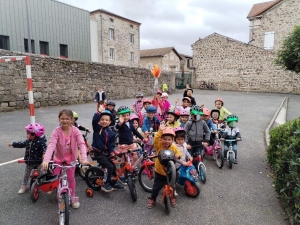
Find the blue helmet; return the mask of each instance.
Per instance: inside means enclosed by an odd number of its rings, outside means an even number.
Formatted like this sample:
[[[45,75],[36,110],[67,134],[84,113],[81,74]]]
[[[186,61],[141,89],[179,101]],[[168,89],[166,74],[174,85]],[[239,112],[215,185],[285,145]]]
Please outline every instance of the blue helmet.
[[[146,108],[146,112],[149,113],[156,113],[157,111],[156,107],[154,105],[150,105]]]
[[[102,115],[106,115],[110,116],[111,121],[112,119],[112,115],[110,111],[108,110],[103,110],[105,111],[101,112],[100,117],[101,119]]]

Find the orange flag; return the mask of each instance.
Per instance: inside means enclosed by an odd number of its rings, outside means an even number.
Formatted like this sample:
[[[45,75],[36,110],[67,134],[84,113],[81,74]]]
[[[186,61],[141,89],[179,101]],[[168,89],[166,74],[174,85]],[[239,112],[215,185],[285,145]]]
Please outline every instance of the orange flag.
[[[152,71],[151,69],[151,72],[155,78],[158,78],[159,77],[161,73],[161,69],[159,68],[157,64],[156,64],[153,69]]]

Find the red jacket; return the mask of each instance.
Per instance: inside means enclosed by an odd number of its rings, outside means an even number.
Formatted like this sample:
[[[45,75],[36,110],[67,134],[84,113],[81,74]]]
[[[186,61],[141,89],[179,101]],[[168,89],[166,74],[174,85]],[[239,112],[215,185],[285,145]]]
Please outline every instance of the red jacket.
[[[155,97],[152,101],[152,105],[154,105],[157,109],[159,105],[159,108],[160,106],[161,111],[160,115],[164,115],[164,107],[163,100],[161,99],[157,100]]]

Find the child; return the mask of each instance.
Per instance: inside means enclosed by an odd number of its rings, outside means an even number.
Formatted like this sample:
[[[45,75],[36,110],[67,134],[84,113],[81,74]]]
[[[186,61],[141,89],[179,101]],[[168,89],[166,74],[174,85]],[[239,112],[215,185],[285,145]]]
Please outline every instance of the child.
[[[166,126],[171,127],[169,128],[173,128],[180,127],[181,124],[180,123],[178,120],[180,116],[180,112],[178,110],[174,109],[170,109],[167,113],[168,113],[168,116]]]
[[[73,120],[73,112],[70,110],[64,109],[59,112],[58,118],[61,125],[53,130],[50,141],[43,159],[42,168],[47,171],[49,162],[51,159],[54,151],[53,162],[61,165],[64,162],[66,162],[68,166],[72,162],[77,160],[78,156],[78,148],[80,151],[82,161],[82,165],[88,165],[86,148],[81,132],[76,127],[72,126]],[[71,204],[73,208],[79,208],[80,206],[78,197],[75,197],[75,168],[67,169],[67,178],[69,186],[71,190]],[[53,175],[58,175],[62,168],[56,167],[53,171]]]
[[[110,111],[111,115],[111,122],[109,126],[115,126],[116,120],[116,115],[117,113],[115,109],[115,102],[111,100],[108,100],[106,106],[106,110]]]
[[[169,101],[168,100],[168,94],[164,92],[163,94],[162,92],[162,97],[163,111],[165,112],[163,118],[163,119],[167,119],[167,113],[166,113],[170,108],[171,106]]]
[[[42,157],[45,152],[47,147],[46,144],[46,140],[45,136],[43,136],[45,131],[43,126],[42,125],[37,123],[32,123],[34,124],[30,124],[25,127],[27,140],[23,142],[17,142],[9,143],[8,146],[11,147],[11,146],[15,148],[26,148],[24,159],[30,161],[26,163],[25,173],[24,175],[22,184],[18,192],[18,194],[22,194],[26,192],[28,189],[27,182],[28,184],[29,177],[32,170],[37,165],[41,164],[42,160]],[[39,168],[40,176],[42,173],[41,168],[39,165],[38,170]],[[33,161],[34,160],[35,162],[29,162],[32,160]]]
[[[138,115],[140,111],[141,111],[143,107],[143,103],[142,98],[143,100],[143,94],[139,93],[137,93],[136,96],[137,101],[132,105],[133,109],[134,112]]]
[[[226,127],[222,136],[222,139],[237,139],[237,141],[241,140],[241,135],[238,127],[234,127],[234,122],[238,122],[238,118],[237,116],[232,114],[227,117],[227,127]],[[228,142],[224,141],[224,159],[228,160],[227,159],[227,154],[229,146]],[[237,142],[233,142],[233,150],[235,153],[235,159],[234,163],[237,164]]]
[[[143,100],[143,106],[142,110],[138,113],[139,119],[140,127],[142,127],[144,118],[146,117],[146,110],[149,105],[151,105],[151,100],[148,98],[147,98]]]
[[[139,126],[139,117],[136,115],[134,114],[130,116],[130,119],[132,123],[134,128],[144,137],[145,137],[144,134]],[[134,164],[138,158],[138,153],[137,155],[135,151],[133,154],[132,164]],[[139,145],[135,143],[134,146],[135,144],[135,149],[140,148],[140,146]],[[134,141],[137,141],[138,140],[136,136],[133,137]],[[142,154],[142,150],[141,148],[139,153]]]
[[[173,143],[175,135],[174,130],[168,127],[167,127],[162,123],[159,130],[156,134],[154,140],[154,144],[156,151],[157,155],[158,155],[160,151],[167,149],[173,151],[177,159],[181,157],[182,155],[180,151],[178,149]],[[155,205],[157,196],[158,196],[159,192],[164,186],[167,182],[166,175],[164,168],[164,167],[160,162],[158,158],[155,158],[155,173],[154,182],[152,190],[151,196],[148,201],[147,208],[151,209]],[[175,197],[171,200],[171,204],[172,208],[177,206]]]
[[[153,133],[154,132],[158,131],[160,123],[159,119],[157,118],[155,114],[157,111],[155,106],[151,105],[147,107],[146,111],[146,115],[147,115],[144,119],[142,128],[142,132],[148,132],[152,131],[150,129],[152,128]]]
[[[203,108],[203,113],[202,118],[206,123],[208,127],[211,132],[210,138],[209,145],[213,145],[214,143],[214,134],[217,133],[217,129],[215,124],[213,124],[212,120],[210,118],[210,113],[209,109],[205,108]]]
[[[219,98],[215,100],[215,105],[216,109],[218,109],[220,111],[219,120],[223,121],[226,114],[227,115],[231,115],[231,114],[227,109],[223,107],[224,105],[224,103],[222,99],[220,98]]]
[[[219,120],[220,112],[218,109],[213,109],[210,114],[212,119],[212,122],[216,125],[217,129],[219,129],[223,127],[223,121]]]
[[[100,87],[99,85],[98,90],[95,95],[94,97],[94,101],[97,102],[97,110],[95,111],[98,111],[100,106],[105,104],[106,100],[106,95],[104,91],[103,92],[101,85]]]
[[[188,84],[187,87],[183,95],[183,97],[189,97],[191,100],[191,105],[196,105],[196,102],[194,97],[192,97],[193,91],[193,89],[189,87],[188,88]]]
[[[182,109],[180,112],[180,119],[179,121],[181,125],[179,125],[183,128],[184,128],[185,124],[189,119],[190,115],[190,110]]]
[[[94,157],[97,161],[102,167],[107,169],[107,178],[105,183],[102,189],[106,192],[110,192],[113,190],[125,190],[123,186],[111,180],[111,177],[113,174],[116,175],[116,169],[113,162],[111,161],[109,157],[114,156],[115,140],[115,134],[112,130],[108,128],[111,123],[112,116],[110,110],[105,110],[99,114],[99,112],[95,113],[92,122],[94,134],[93,132],[93,138],[92,147],[95,152]]]
[[[177,171],[181,165],[187,166],[188,163],[187,162],[188,160],[192,161],[193,159],[191,155],[189,153],[187,149],[187,145],[185,141],[185,132],[184,128],[180,127],[176,127],[178,128],[174,128],[175,136],[175,144],[179,150],[181,152],[182,156],[179,161],[180,162],[175,164]],[[179,196],[178,195],[175,188],[174,191],[174,195],[177,196]],[[179,178],[181,174],[177,174],[177,178]]]
[[[182,100],[182,105],[177,105],[177,104],[179,100],[180,99],[176,99],[175,104],[176,109],[180,111],[184,109],[188,110],[189,112],[190,110],[191,99],[188,97],[184,97]]]
[[[201,119],[201,115],[203,114],[203,110],[197,105],[195,105],[191,107],[190,115],[191,114],[192,119],[188,121],[185,125],[186,137],[187,143],[189,144],[188,147],[189,149],[191,146],[190,154],[193,156],[199,153],[203,156],[203,154],[202,141],[204,147],[207,147],[208,143],[210,139],[210,132],[208,127],[205,121]],[[205,133],[205,140],[203,140],[204,135]]]
[[[159,115],[161,118],[164,114],[163,108],[164,109],[163,103],[161,98],[162,94],[161,90],[158,90],[151,103],[153,105],[156,107],[158,115]]]
[[[78,124],[77,121],[79,117],[77,113],[75,111],[71,111],[73,112],[74,123],[73,126],[77,127],[79,130],[86,131],[90,132],[89,128],[86,128]]]

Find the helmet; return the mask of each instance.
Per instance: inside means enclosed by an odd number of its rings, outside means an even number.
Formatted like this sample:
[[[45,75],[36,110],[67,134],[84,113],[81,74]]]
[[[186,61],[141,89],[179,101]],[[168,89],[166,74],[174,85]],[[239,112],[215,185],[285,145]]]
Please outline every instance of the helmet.
[[[212,118],[212,116],[213,112],[217,112],[220,116],[220,111],[217,109],[212,109],[210,114]]]
[[[106,115],[110,116],[111,121],[112,119],[112,115],[110,111],[108,110],[104,110],[102,113],[101,111],[100,118],[104,115]]]
[[[167,114],[171,114],[175,116],[176,117],[180,117],[180,112],[178,110],[174,109],[169,109],[167,113]]]
[[[226,120],[228,123],[231,122],[235,121],[238,122],[238,117],[236,115],[232,114],[228,116]]]
[[[136,96],[136,98],[140,97],[143,98],[143,94],[139,93],[137,93]]]
[[[214,101],[217,102],[215,101],[220,101],[222,106],[224,105],[224,103],[222,99],[220,98],[218,98]]]
[[[156,107],[153,105],[151,105],[147,107],[146,112],[149,113],[156,113],[157,111]]]
[[[190,116],[190,111],[185,109],[183,109],[180,111],[180,115],[183,116]]]
[[[203,108],[203,115],[211,116],[210,115],[210,110],[206,108]]]
[[[175,135],[177,132],[185,132],[185,129],[181,127],[178,127],[174,128]]]
[[[190,102],[191,102],[191,99],[188,97],[184,97],[182,100],[182,101],[187,100]]]
[[[120,106],[118,109],[118,113],[117,111],[118,115],[122,115],[128,113],[130,114],[131,112],[130,108],[127,106]]]
[[[73,112],[73,117],[76,121],[77,120],[79,116],[78,115],[75,111],[71,111]]]
[[[159,162],[163,165],[166,166],[168,166],[168,162],[171,161],[175,162],[175,155],[173,151],[169,150],[161,150],[158,155]]]
[[[133,114],[131,115],[130,116],[130,120],[138,120],[139,122],[139,117],[137,115]]]
[[[175,133],[173,129],[168,127],[166,127],[163,131],[162,137],[163,136],[171,136],[175,137]]]
[[[40,137],[44,134],[45,130],[43,125],[37,123],[33,123],[28,125],[25,127],[25,131],[26,130],[30,133],[32,133],[36,135],[36,137]]]
[[[145,98],[143,101],[143,106],[146,102],[147,103],[151,104],[152,103],[150,99],[149,98]]]
[[[115,106],[115,102],[111,100],[108,100],[106,104],[107,105]]]
[[[168,97],[168,94],[164,92],[162,93],[162,97]]]
[[[190,114],[193,115],[202,115],[203,113],[203,111],[201,107],[197,105],[193,105],[190,109]]]
[[[38,188],[44,192],[47,192],[52,191],[57,187],[59,183],[59,179],[58,175],[47,174],[47,173],[40,176],[36,179],[37,185],[40,187]]]
[[[162,91],[158,89],[156,93],[162,95]]]

